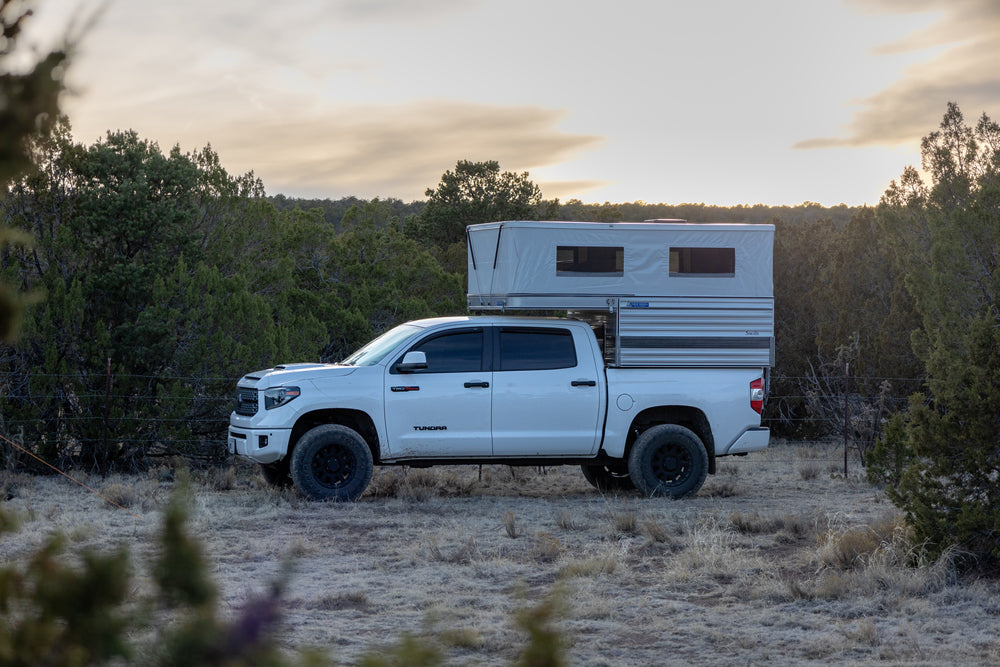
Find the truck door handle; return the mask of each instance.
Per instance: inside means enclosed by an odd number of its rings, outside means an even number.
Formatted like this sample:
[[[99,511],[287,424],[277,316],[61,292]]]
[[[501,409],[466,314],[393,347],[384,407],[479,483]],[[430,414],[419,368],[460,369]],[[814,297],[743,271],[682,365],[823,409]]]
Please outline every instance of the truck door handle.
[[[575,387],[580,386],[587,386],[591,387],[596,386],[596,381],[592,380],[575,380],[571,382],[571,386]]]
[[[464,385],[465,388],[489,388],[489,382],[483,381],[479,381],[477,382],[465,382]]]

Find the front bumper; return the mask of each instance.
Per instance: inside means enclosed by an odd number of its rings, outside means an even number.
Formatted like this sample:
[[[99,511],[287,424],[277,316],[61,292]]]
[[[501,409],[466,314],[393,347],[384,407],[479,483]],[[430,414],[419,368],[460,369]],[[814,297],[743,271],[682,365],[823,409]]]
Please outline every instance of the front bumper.
[[[228,436],[228,449],[230,454],[247,457],[258,463],[265,464],[275,462],[283,458],[287,454],[289,440],[291,433],[291,429],[250,429],[237,427],[230,425]]]
[[[765,449],[768,445],[769,441],[769,428],[763,427],[747,429],[727,450],[726,455],[741,454]]]

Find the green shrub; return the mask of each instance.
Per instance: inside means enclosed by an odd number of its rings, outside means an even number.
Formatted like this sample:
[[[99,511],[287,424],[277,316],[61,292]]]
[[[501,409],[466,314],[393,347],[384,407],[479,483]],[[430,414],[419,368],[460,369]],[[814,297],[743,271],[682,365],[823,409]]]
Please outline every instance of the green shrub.
[[[1000,420],[996,414],[1000,399],[1000,254],[1000,161],[1000,125],[983,114],[973,128],[967,125],[957,105],[950,102],[939,129],[924,138],[921,145],[922,164],[930,182],[911,166],[886,190],[878,209],[879,227],[890,236],[895,260],[906,273],[906,284],[923,325],[912,337],[913,347],[925,367],[928,394],[911,398],[905,421],[893,420],[874,462],[873,478],[889,484],[887,495],[904,511],[917,543],[926,545],[931,558],[955,549],[973,556],[964,564],[1000,570]]]
[[[906,429],[906,421],[903,414],[894,414],[886,424],[883,437],[879,439],[866,458],[865,462],[868,481],[874,484],[889,486],[894,488],[898,486],[904,472],[913,459],[913,453],[910,447]],[[922,402],[918,397],[917,402]]]

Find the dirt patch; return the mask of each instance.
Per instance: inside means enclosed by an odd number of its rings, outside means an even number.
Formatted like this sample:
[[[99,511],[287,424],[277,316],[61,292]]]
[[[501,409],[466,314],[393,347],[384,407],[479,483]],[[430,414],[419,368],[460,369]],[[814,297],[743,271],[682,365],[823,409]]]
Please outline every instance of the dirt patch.
[[[370,492],[354,504],[307,503],[293,491],[269,489],[252,466],[238,465],[229,484],[220,485],[207,478],[195,486],[190,531],[203,542],[225,607],[235,611],[252,592],[263,590],[290,561],[294,572],[285,596],[283,625],[276,631],[283,647],[319,647],[340,663],[351,663],[368,650],[392,643],[404,632],[434,637],[443,645],[450,664],[507,664],[525,643],[513,614],[557,591],[564,605],[559,623],[568,644],[568,661],[573,665],[814,663],[831,664],[987,664],[1000,662],[996,582],[957,582],[946,564],[906,567],[904,544],[892,536],[899,514],[879,490],[867,485],[857,462],[845,478],[837,448],[778,445],[744,458],[724,459],[699,496],[679,502],[633,495],[603,496],[587,484],[577,467],[512,469],[500,466],[377,470]],[[5,507],[22,515],[22,529],[0,542],[0,559],[22,562],[53,530],[65,533],[74,545],[129,546],[141,588],[173,482],[168,474],[143,478],[83,479],[92,488],[109,489],[129,503],[121,510],[63,478],[17,478]]]

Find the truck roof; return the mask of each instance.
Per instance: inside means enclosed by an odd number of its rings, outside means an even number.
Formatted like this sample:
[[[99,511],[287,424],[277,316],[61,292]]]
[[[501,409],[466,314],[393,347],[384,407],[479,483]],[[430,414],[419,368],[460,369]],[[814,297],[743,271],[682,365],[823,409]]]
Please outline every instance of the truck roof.
[[[495,315],[452,316],[421,319],[407,322],[407,324],[424,328],[447,324],[466,323],[488,325],[497,324],[516,325],[520,324],[527,326],[543,324],[563,324],[577,321],[565,318],[549,317],[510,316],[493,314]],[[581,322],[582,326],[588,326]]]

